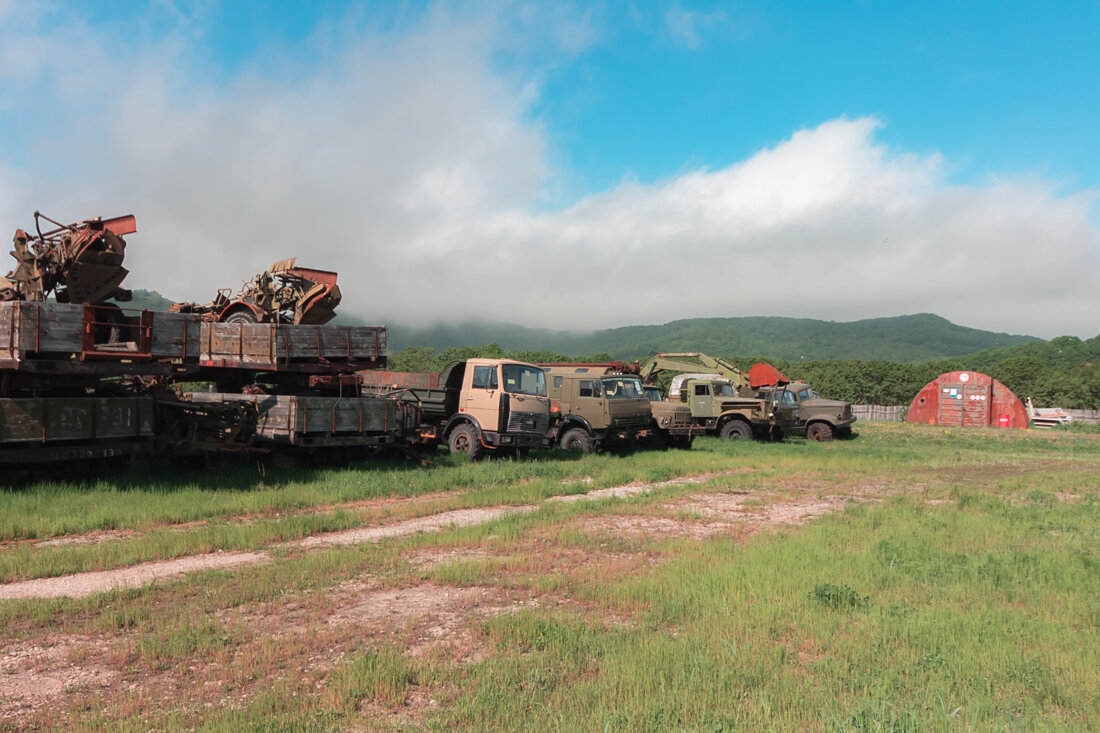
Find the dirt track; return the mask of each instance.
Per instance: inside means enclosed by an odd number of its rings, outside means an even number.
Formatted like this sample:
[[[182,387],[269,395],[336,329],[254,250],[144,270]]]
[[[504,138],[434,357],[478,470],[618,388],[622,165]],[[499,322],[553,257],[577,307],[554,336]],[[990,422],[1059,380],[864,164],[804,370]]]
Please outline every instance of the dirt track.
[[[841,497],[815,498],[797,503],[777,503],[761,513],[760,508],[746,509],[737,494],[695,494],[666,506],[674,512],[690,511],[708,516],[704,522],[667,517],[604,517],[586,524],[590,530],[617,528],[630,534],[648,533],[703,537],[729,530],[729,523],[751,521],[756,525],[799,523],[807,518],[842,507],[847,500]],[[0,599],[82,597],[119,588],[132,588],[205,570],[259,564],[272,559],[268,552],[215,552],[115,569],[14,582],[0,586]],[[298,546],[305,549],[375,542],[385,539],[484,523],[511,514],[537,511],[537,505],[520,505],[454,510],[388,524],[316,535],[302,540],[272,547]],[[549,502],[577,502],[630,497],[668,486],[702,484],[720,475],[712,473],[653,483],[638,483],[549,498]],[[70,542],[84,541],[79,536],[65,539]]]
[[[218,609],[208,621],[239,635],[234,657],[218,660],[192,659],[186,667],[134,676],[147,641],[123,629],[11,641],[0,654],[0,725],[62,727],[70,708],[82,700],[173,699],[184,697],[206,705],[225,705],[227,690],[242,704],[263,686],[254,673],[254,659],[278,639],[279,660],[268,664],[294,671],[305,679],[322,680],[366,639],[397,644],[413,656],[441,653],[454,660],[477,660],[489,654],[471,622],[525,607],[552,607],[589,616],[594,612],[574,599],[531,591],[521,577],[526,573],[567,577],[583,582],[637,574],[663,561],[659,553],[614,549],[577,550],[554,542],[554,533],[567,528],[600,537],[675,537],[695,540],[722,534],[737,542],[769,527],[798,523],[856,501],[872,500],[883,495],[882,486],[859,487],[834,496],[835,488],[812,482],[797,486],[795,495],[775,495],[761,491],[707,491],[704,483],[735,472],[687,477],[659,483],[636,483],[547,499],[545,503],[608,500],[607,510],[535,529],[505,556],[490,547],[462,546],[423,549],[408,557],[410,564],[425,571],[441,563],[469,561],[503,563],[492,586],[454,587],[423,580],[393,588],[370,576],[361,576],[314,594],[292,593],[265,603]],[[511,514],[538,511],[536,504],[455,510],[311,537],[273,546],[262,552],[210,553],[118,569],[17,582],[0,586],[0,599],[74,597],[171,580],[208,569],[229,569],[272,561],[273,550],[289,548],[311,551],[328,547],[364,543],[486,522]],[[388,725],[415,720],[437,704],[430,691],[413,688],[398,710],[363,711]],[[666,486],[697,486],[701,490],[655,504],[619,502]],[[633,624],[631,617],[613,612],[602,620],[607,625]],[[516,584],[507,580],[509,573],[519,573]],[[65,540],[83,542],[83,535]]]

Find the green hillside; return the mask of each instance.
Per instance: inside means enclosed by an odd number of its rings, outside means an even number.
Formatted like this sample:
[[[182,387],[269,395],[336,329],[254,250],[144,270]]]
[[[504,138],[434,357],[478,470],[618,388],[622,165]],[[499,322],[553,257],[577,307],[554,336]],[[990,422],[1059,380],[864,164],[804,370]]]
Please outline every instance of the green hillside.
[[[136,309],[158,311],[167,311],[174,301],[166,298],[155,291],[140,289],[136,289],[132,291],[132,301],[120,304],[127,309]]]
[[[856,359],[878,359],[902,362],[916,362],[960,356],[985,350],[1009,348],[1038,340],[1033,337],[990,332],[959,326],[930,313],[840,323],[822,320],[769,317],[686,319],[660,325],[630,326],[584,333],[531,329],[509,324],[474,323],[426,328],[414,328],[390,324],[390,347],[396,351],[411,345],[440,349],[471,344],[494,343],[509,350],[546,350],[570,354],[610,353],[616,359],[642,358],[656,351],[699,351],[723,355],[763,354],[775,359],[801,360]]]

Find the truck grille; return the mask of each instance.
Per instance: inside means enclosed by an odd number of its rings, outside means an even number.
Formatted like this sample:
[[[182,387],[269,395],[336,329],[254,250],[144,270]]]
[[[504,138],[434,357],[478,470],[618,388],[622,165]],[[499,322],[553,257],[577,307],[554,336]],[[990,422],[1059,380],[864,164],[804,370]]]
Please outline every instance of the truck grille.
[[[618,417],[615,420],[615,426],[622,428],[630,428],[643,427],[649,424],[650,420],[650,416],[646,415],[636,415],[638,416]]]
[[[518,433],[531,433],[544,434],[548,431],[549,425],[549,415],[544,413],[518,412],[509,412],[507,427],[507,432]]]
[[[671,422],[673,427],[688,427],[692,422],[691,414],[687,412],[679,412],[679,411],[672,414]]]

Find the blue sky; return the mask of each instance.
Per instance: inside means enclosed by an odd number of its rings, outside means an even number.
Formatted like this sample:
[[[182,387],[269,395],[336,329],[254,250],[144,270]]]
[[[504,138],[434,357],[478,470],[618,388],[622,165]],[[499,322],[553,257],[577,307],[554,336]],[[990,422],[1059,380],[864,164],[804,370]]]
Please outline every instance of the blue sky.
[[[572,330],[700,316],[783,315],[841,320],[935,311],[962,325],[1043,336],[1095,336],[1100,299],[1091,276],[1100,264],[1098,104],[1100,3],[507,3],[20,2],[0,0],[0,217],[14,230],[36,209],[68,219],[133,211],[140,222],[129,253],[130,287],[151,287],[177,299],[202,300],[288,254],[341,272],[346,308],[360,316],[419,322],[475,317]],[[799,270],[853,285],[849,296],[824,300],[801,290],[777,299],[771,283],[726,284],[773,264],[780,253]],[[415,269],[419,288],[441,293],[455,280],[493,283],[489,300],[439,309],[434,298],[408,298],[400,278]],[[225,264],[213,271],[194,256],[164,268],[164,249],[182,247]],[[695,253],[709,264],[704,273],[668,263],[676,253]]]

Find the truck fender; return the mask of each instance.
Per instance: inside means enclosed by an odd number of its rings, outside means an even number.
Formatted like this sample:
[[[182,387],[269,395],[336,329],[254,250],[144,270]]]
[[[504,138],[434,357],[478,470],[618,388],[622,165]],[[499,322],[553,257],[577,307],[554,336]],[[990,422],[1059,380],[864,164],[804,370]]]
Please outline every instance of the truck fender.
[[[440,437],[442,441],[446,442],[454,428],[462,424],[469,424],[473,426],[477,433],[478,440],[484,445],[483,431],[478,422],[474,417],[464,414],[454,414],[446,423]]]
[[[563,417],[557,431],[558,436],[563,435],[565,431],[573,427],[581,427],[585,429],[590,436],[595,435],[591,425],[584,417],[570,414]]]

